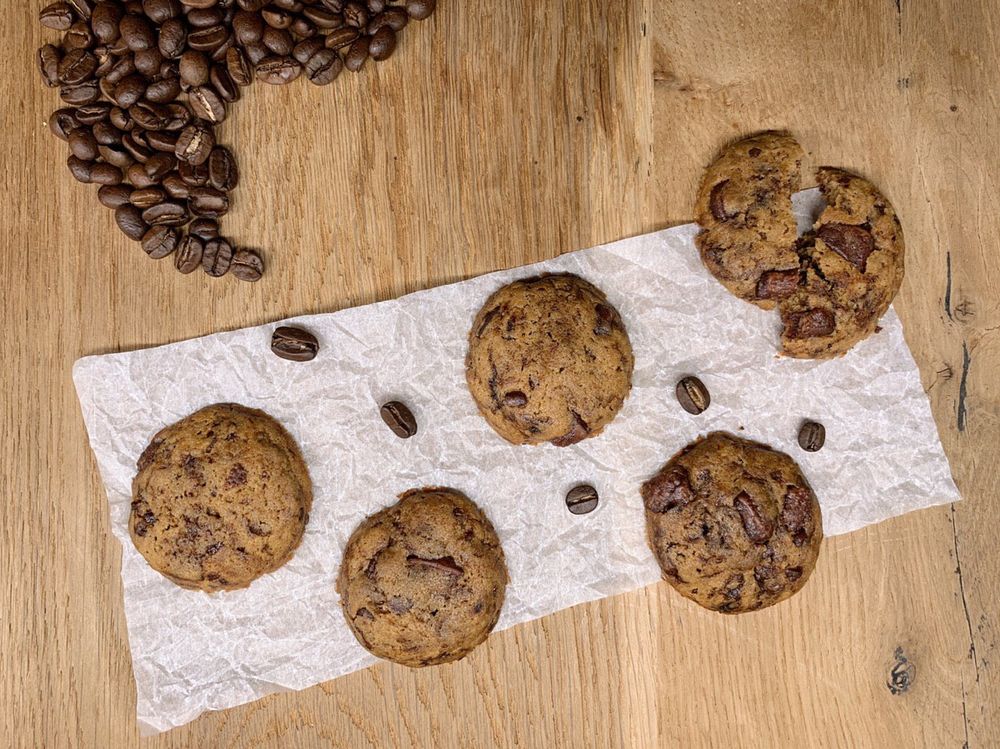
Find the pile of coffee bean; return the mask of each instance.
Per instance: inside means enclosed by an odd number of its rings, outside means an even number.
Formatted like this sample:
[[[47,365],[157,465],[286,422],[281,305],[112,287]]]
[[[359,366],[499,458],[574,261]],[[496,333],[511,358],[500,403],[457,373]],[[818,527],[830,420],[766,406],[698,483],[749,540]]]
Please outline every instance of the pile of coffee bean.
[[[37,62],[45,84],[58,89],[65,106],[51,114],[50,130],[69,145],[68,168],[79,182],[99,185],[99,202],[114,210],[117,226],[155,260],[173,254],[175,267],[184,274],[201,267],[210,277],[231,274],[244,281],[257,281],[263,273],[263,262],[255,250],[236,248],[220,234],[218,221],[230,209],[230,194],[240,179],[234,154],[217,142],[215,129],[254,78],[269,84],[286,84],[302,76],[318,86],[332,83],[344,68],[357,73],[369,58],[385,61],[396,49],[397,35],[411,19],[423,20],[434,12],[436,0],[346,2],[337,0],[62,0],[47,5],[39,14],[43,26],[63,33],[60,42],[39,48]]]

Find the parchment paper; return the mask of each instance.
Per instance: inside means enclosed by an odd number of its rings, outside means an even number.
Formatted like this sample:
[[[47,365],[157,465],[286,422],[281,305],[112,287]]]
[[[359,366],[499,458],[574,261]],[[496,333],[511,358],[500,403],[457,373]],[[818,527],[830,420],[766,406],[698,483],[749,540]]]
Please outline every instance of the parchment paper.
[[[591,600],[657,582],[659,571],[645,543],[639,485],[686,442],[712,429],[726,429],[770,444],[795,456],[820,498],[827,536],[844,533],[909,511],[959,499],[916,368],[894,311],[884,316],[882,331],[839,360],[821,363],[777,358],[777,318],[731,296],[704,269],[692,242],[697,227],[688,225],[569,254],[536,265],[498,273],[372,305],[292,321],[316,333],[322,346],[319,358],[307,364],[282,361],[268,351],[275,323],[135,352],[82,358],[73,374],[93,449],[108,493],[112,526],[123,547],[124,600],[138,696],[137,716],[144,734],[160,732],[190,721],[204,711],[233,707],[278,690],[299,689],[366,667],[375,661],[349,634],[333,586],[344,544],[357,523],[411,487],[443,485],[459,488],[486,510],[503,542],[511,578],[498,630]],[[149,568],[127,537],[130,485],[138,456],[156,431],[203,406],[225,400],[263,409],[281,421],[299,442],[314,482],[315,502],[303,543],[291,562],[242,591],[210,595],[182,590]],[[544,272],[575,272],[600,286],[624,317],[636,355],[633,391],[618,418],[598,437],[569,448],[510,446],[480,418],[463,380],[466,339],[474,315],[491,292],[510,280]],[[407,402],[420,422],[419,434],[406,442],[395,437],[379,419],[378,406],[391,397]],[[681,410],[673,395],[676,379],[694,372],[712,392],[712,408],[696,418]],[[568,488],[583,481],[599,488],[599,509],[585,517],[568,514],[563,497]],[[827,446],[815,455],[799,450],[795,437],[802,418],[818,418],[827,428]],[[820,202],[816,190],[795,197],[801,225],[807,227]]]

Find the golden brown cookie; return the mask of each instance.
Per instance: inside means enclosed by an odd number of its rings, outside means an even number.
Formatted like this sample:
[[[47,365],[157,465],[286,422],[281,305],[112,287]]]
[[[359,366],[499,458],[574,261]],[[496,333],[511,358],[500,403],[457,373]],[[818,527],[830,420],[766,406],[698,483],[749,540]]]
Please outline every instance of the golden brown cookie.
[[[151,567],[183,587],[208,591],[243,588],[259,577],[282,566],[299,546],[312,504],[312,489],[308,472],[294,440],[279,423],[264,412],[234,404],[216,404],[200,410],[157,433],[138,460],[129,525],[132,541]]]
[[[483,417],[505,439],[514,444],[536,444],[547,442],[565,447],[600,433],[619,411],[630,390],[634,359],[628,336],[620,316],[599,289],[576,275],[561,274],[516,281],[494,292],[478,313],[470,333],[466,369],[468,387]]]
[[[821,166],[816,176],[827,205],[810,233],[801,241],[802,275],[798,290],[779,304],[783,327],[781,341],[783,354],[798,358],[829,358],[842,355],[857,343],[876,332],[879,320],[889,307],[899,288],[904,274],[904,242],[902,228],[891,204],[868,180],[839,169]]]
[[[427,488],[405,492],[396,504],[367,518],[353,533],[345,550],[336,586],[347,622],[360,643],[376,656],[412,667],[441,664],[462,658],[486,639],[499,619],[508,578],[503,551],[493,527],[481,510],[461,493],[447,488]]]
[[[705,266],[734,295],[766,309],[772,309],[778,300],[796,288],[800,260],[796,251],[797,229],[790,196],[799,189],[802,149],[792,136],[783,132],[765,132],[728,145],[706,170],[698,194],[695,210],[696,219],[702,229],[695,240]]]
[[[646,510],[647,539],[666,580],[681,594],[708,609],[726,613],[739,613],[760,609],[786,599],[802,588],[814,569],[823,535],[821,514],[817,499],[792,458],[767,446],[721,432],[714,432],[682,449],[655,476],[644,483],[641,492]]]

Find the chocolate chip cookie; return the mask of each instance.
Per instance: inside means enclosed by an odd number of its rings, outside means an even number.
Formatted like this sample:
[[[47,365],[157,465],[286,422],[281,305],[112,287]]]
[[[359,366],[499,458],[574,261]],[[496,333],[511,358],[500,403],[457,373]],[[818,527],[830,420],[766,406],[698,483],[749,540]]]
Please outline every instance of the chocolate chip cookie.
[[[376,656],[412,667],[441,664],[462,658],[486,639],[496,624],[502,607],[508,578],[503,551],[493,526],[480,509],[460,492],[445,488],[427,488],[405,492],[396,504],[367,518],[353,533],[345,550],[336,585],[347,622],[360,643]]]
[[[766,309],[772,309],[778,301],[796,288],[799,274],[799,257],[796,251],[797,229],[791,201],[791,194],[799,189],[802,149],[792,136],[783,132],[765,132],[728,145],[707,169],[699,190],[695,209],[697,220],[702,229],[695,240],[705,266],[734,295]]]
[[[489,298],[476,317],[470,333],[466,369],[468,387],[483,417],[504,438],[513,444],[536,444],[547,442],[564,447],[596,435],[615,417],[630,391],[634,357],[627,332],[619,314],[599,289],[578,276],[563,274],[520,280],[499,289]]]
[[[278,422],[264,412],[234,404],[216,404],[200,410],[157,433],[139,458],[132,488],[133,498],[129,522],[130,538],[151,567],[182,587],[210,591],[242,588],[264,574],[280,567],[289,559],[301,541],[312,503],[312,488],[308,473],[295,441]]]
[[[817,499],[792,458],[767,446],[721,432],[714,432],[682,449],[655,476],[644,483],[640,491],[645,505],[648,542],[667,581],[681,594],[708,609],[725,613],[740,613],[765,608],[791,596],[803,587],[814,568],[822,539],[822,519]]]
[[[781,340],[783,355],[799,358],[829,358],[842,355],[857,343],[876,332],[879,320],[889,307],[901,284],[904,273],[904,240],[901,226],[892,206],[872,183],[863,178],[840,169],[821,167],[815,175],[827,205],[810,233],[800,241],[801,273],[799,285],[794,293],[780,302],[780,313],[783,325]]]

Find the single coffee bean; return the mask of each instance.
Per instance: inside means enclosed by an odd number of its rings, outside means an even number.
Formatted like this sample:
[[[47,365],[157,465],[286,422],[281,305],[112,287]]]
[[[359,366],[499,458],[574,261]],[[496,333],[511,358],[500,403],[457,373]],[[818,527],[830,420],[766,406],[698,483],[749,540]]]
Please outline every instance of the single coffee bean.
[[[180,83],[177,78],[172,77],[159,80],[152,83],[146,89],[145,96],[148,100],[157,103],[167,103],[173,101],[180,95],[181,91]]]
[[[147,142],[150,147],[158,151],[173,154],[176,149],[176,143],[179,138],[179,134],[168,131],[149,131],[147,134]]]
[[[39,19],[42,25],[50,29],[61,31],[65,31],[69,29],[76,19],[73,9],[65,2],[53,2],[42,9],[39,14]]]
[[[197,187],[207,184],[209,176],[209,165],[206,163],[196,165],[181,161],[178,167],[178,171],[181,178],[189,187]]]
[[[259,13],[251,12],[244,10],[238,10],[234,16],[232,22],[232,27],[238,44],[242,46],[261,41],[264,29],[264,21]]]
[[[237,186],[239,179],[239,174],[235,159],[229,149],[222,146],[216,146],[212,151],[208,162],[209,166],[209,182],[215,189],[223,191],[232,191]]]
[[[173,131],[181,130],[187,126],[193,119],[189,109],[184,105],[176,102],[168,105],[150,105],[153,106],[159,106],[163,108],[164,117],[161,128],[148,128],[151,129],[163,129]]]
[[[132,129],[133,123],[130,115],[127,110],[117,107],[112,107],[109,116],[109,122],[121,131],[127,131]]]
[[[211,87],[205,86],[200,86],[189,91],[189,106],[195,116],[214,124],[222,122],[226,116],[226,104]]]
[[[107,162],[123,170],[129,169],[135,162],[134,158],[126,151],[122,145],[117,143],[108,145],[102,144],[98,146],[99,155]]]
[[[123,174],[121,169],[111,164],[100,162],[94,164],[91,170],[91,182],[102,185],[120,185],[123,179]]]
[[[214,64],[211,70],[210,77],[210,82],[215,91],[223,102],[234,102],[240,99],[241,94],[239,86],[233,78],[224,64]]]
[[[216,238],[205,243],[202,259],[202,268],[209,276],[216,277],[224,276],[230,269],[233,256],[233,249],[229,242],[223,238]]]
[[[151,228],[145,233],[141,241],[142,248],[152,259],[161,259],[171,254],[176,248],[180,241],[180,232],[177,228],[160,225]]]
[[[360,29],[368,25],[369,17],[368,11],[364,4],[357,2],[348,2],[344,7],[343,13],[344,21],[349,26]]]
[[[688,376],[681,379],[676,385],[676,396],[683,409],[691,414],[696,415],[703,413],[709,406],[711,401],[709,392],[703,383],[697,377]]]
[[[318,28],[309,19],[304,16],[296,16],[288,30],[292,34],[295,39],[302,39],[314,37],[318,34]]]
[[[810,420],[806,420],[801,427],[798,436],[798,443],[801,448],[808,452],[817,452],[824,446],[825,440],[825,427],[820,423]]]
[[[189,274],[202,265],[203,246],[202,240],[196,236],[189,234],[179,244],[175,258],[175,266],[177,270],[183,274]]]
[[[273,55],[282,56],[287,56],[291,54],[295,44],[293,36],[289,31],[269,27],[265,29],[262,39],[262,43],[270,50]]]
[[[95,42],[95,37],[91,30],[89,25],[84,21],[76,21],[72,25],[64,34],[62,38],[62,46],[65,52],[76,49],[89,49],[93,47]]]
[[[180,226],[188,223],[190,219],[187,209],[181,204],[168,201],[157,204],[145,209],[142,213],[142,218],[145,223],[151,226]]]
[[[167,194],[163,188],[155,186],[132,191],[128,202],[143,210],[150,208],[166,200]],[[147,219],[147,223],[151,223]]]
[[[186,48],[187,36],[187,29],[183,21],[179,18],[174,18],[164,22],[159,31],[158,49],[163,56],[168,59],[176,59],[180,57]]]
[[[566,494],[565,501],[568,509],[572,514],[579,515],[590,513],[597,507],[599,500],[599,494],[593,486],[585,484],[581,484],[573,488]]]
[[[175,153],[179,160],[196,166],[206,163],[215,145],[215,138],[210,128],[200,122],[196,122],[183,130],[178,139]]]
[[[97,65],[97,59],[90,51],[83,49],[77,49],[67,52],[60,62],[58,68],[58,74],[60,82],[67,85],[77,85],[92,78]]]
[[[257,42],[245,46],[243,50],[248,60],[252,66],[255,66],[270,56],[270,50],[261,42]]]
[[[392,401],[382,405],[380,412],[381,418],[397,437],[406,439],[415,435],[418,430],[418,425],[411,411],[405,404],[398,401]]]
[[[94,3],[93,0],[69,0],[69,4],[77,15],[86,20],[90,18],[94,7]]]
[[[114,88],[113,97],[118,106],[124,109],[129,109],[139,102],[145,93],[147,84],[144,76],[137,72],[129,75],[122,79]]]
[[[322,6],[317,5],[304,8],[302,14],[307,19],[318,29],[323,30],[330,30],[338,28],[344,24],[343,16],[328,9]]]
[[[436,5],[436,0],[407,0],[406,5],[406,10],[410,17],[416,20],[424,20],[434,13]]]
[[[238,251],[234,254],[231,269],[231,274],[239,280],[247,282],[256,282],[262,277],[264,268],[262,259],[255,251],[247,249],[243,249]]]
[[[122,7],[117,2],[103,1],[96,4],[92,13],[90,25],[96,38],[103,44],[111,43],[118,39],[120,34],[119,24],[123,14]]]
[[[190,188],[183,180],[178,173],[173,172],[164,178],[161,184],[163,188],[170,197],[176,200],[187,200],[190,194]]]
[[[245,53],[234,46],[227,51],[226,60],[226,66],[228,71],[234,82],[241,86],[249,86],[253,79],[253,72],[252,67]]]
[[[51,44],[47,44],[38,49],[37,58],[38,68],[45,83],[48,87],[56,87],[60,84],[58,71],[61,58],[61,54],[58,48]]]
[[[93,124],[92,131],[98,144],[103,145],[115,145],[120,144],[123,133],[107,121],[103,121]]]
[[[361,36],[352,43],[349,48],[344,60],[344,64],[347,69],[353,72],[357,72],[361,70],[369,56],[369,49],[370,41],[367,36]]]
[[[203,218],[197,218],[189,225],[189,233],[204,241],[209,241],[219,237],[219,225],[217,221],[213,219]]]
[[[145,171],[148,177],[155,183],[160,183],[166,175],[173,171],[177,165],[176,158],[171,154],[157,152],[150,156],[145,163]]]
[[[69,133],[80,126],[76,116],[76,109],[70,108],[62,108],[53,112],[49,119],[49,129],[54,135],[62,140],[68,140]]]
[[[124,16],[119,25],[120,34],[130,49],[134,52],[148,49],[156,45],[157,39],[151,23],[144,15],[129,13]]]
[[[317,355],[319,348],[319,344],[315,336],[309,332],[300,328],[288,326],[282,326],[274,330],[271,341],[271,350],[276,356],[291,361],[304,362],[313,360]]]
[[[322,47],[305,63],[305,69],[309,82],[321,86],[331,84],[340,74],[344,66],[339,54],[333,49]]]
[[[98,199],[101,204],[110,209],[115,209],[130,202],[132,190],[129,186],[120,184],[118,185],[105,185],[101,187],[98,192]]]
[[[132,74],[136,71],[133,54],[129,53],[124,57],[118,58],[112,67],[103,78],[111,85],[117,86],[124,78]]]
[[[64,85],[60,87],[60,98],[68,104],[75,106],[80,106],[92,103],[98,100],[101,93],[97,82],[92,80],[76,85]]]
[[[340,49],[349,46],[359,38],[360,33],[357,29],[345,26],[337,29],[326,36],[326,47],[333,49]]]
[[[403,8],[392,7],[388,9],[371,20],[367,28],[367,33],[371,35],[375,34],[382,26],[387,26],[395,32],[401,31],[407,24],[409,20],[409,16]]]
[[[137,127],[134,132],[126,133],[122,138],[122,147],[133,159],[141,164],[145,164],[153,155],[153,151],[143,139],[137,138],[135,133],[142,133]]]
[[[121,230],[126,236],[135,241],[140,241],[148,230],[149,227],[143,222],[140,210],[134,206],[128,204],[124,204],[115,209],[115,219],[117,224]]]
[[[301,64],[305,65],[313,55],[325,46],[323,38],[318,37],[313,37],[299,42],[293,49],[292,56]]]
[[[385,8],[387,4],[386,0],[367,0],[366,4],[368,9],[370,13],[381,13]]]
[[[191,212],[196,216],[217,219],[229,212],[229,200],[226,193],[209,186],[191,188],[188,204]]]
[[[98,144],[90,129],[81,127],[74,130],[69,134],[68,141],[71,152],[78,158],[84,161],[94,161],[98,156]]]
[[[157,25],[161,25],[169,19],[177,17],[181,12],[181,6],[179,0],[143,0],[142,5],[144,13]]]
[[[201,52],[189,49],[181,55],[179,62],[179,73],[181,80],[187,87],[194,88],[202,86],[209,82],[210,68],[207,56]]]
[[[268,57],[256,66],[256,75],[258,79],[271,85],[280,85],[289,83],[298,78],[302,71],[302,66],[292,57]]]
[[[134,63],[137,71],[143,74],[148,79],[153,79],[159,75],[161,67],[165,62],[165,58],[155,46],[148,49],[134,52]]]
[[[186,19],[190,26],[194,28],[207,28],[223,24],[226,20],[224,14],[217,5],[216,7],[200,8],[189,10],[186,15]]]
[[[93,162],[83,160],[71,154],[67,160],[67,165],[74,178],[80,182],[86,184],[91,183],[91,175],[93,166]]]
[[[152,180],[145,171],[145,164],[141,161],[137,161],[126,169],[126,179],[131,185],[137,189],[141,189],[155,185],[156,181]]]
[[[221,47],[226,43],[229,36],[229,32],[225,26],[221,25],[199,29],[188,34],[187,43],[190,48],[199,51],[211,53]]]
[[[390,28],[386,26],[379,29],[371,38],[369,45],[369,53],[374,60],[379,61],[388,59],[392,54],[396,48],[397,41],[395,32]]]

